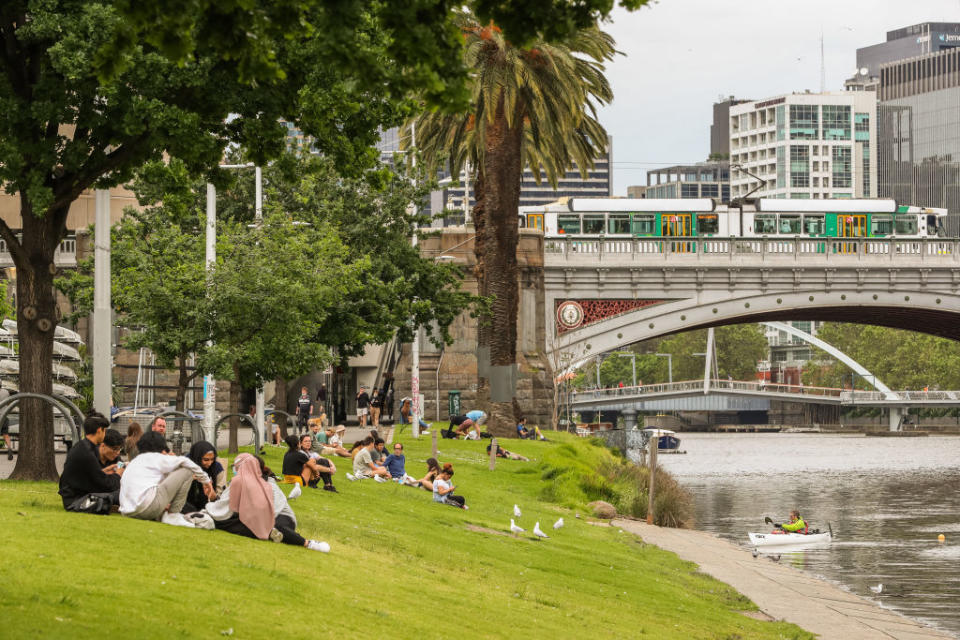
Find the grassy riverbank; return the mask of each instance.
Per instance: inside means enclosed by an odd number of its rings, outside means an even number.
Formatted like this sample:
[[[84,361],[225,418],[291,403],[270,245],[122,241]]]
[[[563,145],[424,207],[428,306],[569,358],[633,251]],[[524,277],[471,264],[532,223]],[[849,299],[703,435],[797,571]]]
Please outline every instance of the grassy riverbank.
[[[591,637],[709,638],[811,638],[794,625],[758,621],[739,613],[755,607],[732,589],[697,572],[695,566],[610,527],[590,524],[570,509],[546,500],[552,485],[539,461],[546,456],[555,462],[558,443],[510,442],[508,447],[535,459],[529,463],[501,460],[491,473],[479,443],[442,441],[440,460],[455,465],[454,482],[471,507],[467,512],[433,503],[428,492],[391,484],[346,481],[347,462],[339,461],[335,480],[340,495],[310,490],[293,503],[303,535],[329,541],[333,552],[325,554],[213,532],[184,529],[112,516],[100,517],[64,513],[53,484],[0,482],[0,516],[4,533],[4,560],[0,565],[0,613],[5,638],[67,637],[215,637],[223,634],[241,638],[290,637],[343,637],[375,633],[401,638],[477,637],[544,638]],[[524,511],[518,524],[530,530],[537,519],[552,538],[538,541],[528,534],[516,537],[506,533],[514,502]],[[421,475],[430,441],[400,438],[407,447],[408,471]],[[269,447],[267,463],[278,471],[282,449]],[[556,532],[549,526],[562,515],[567,525]],[[593,446],[576,441],[575,448]]]

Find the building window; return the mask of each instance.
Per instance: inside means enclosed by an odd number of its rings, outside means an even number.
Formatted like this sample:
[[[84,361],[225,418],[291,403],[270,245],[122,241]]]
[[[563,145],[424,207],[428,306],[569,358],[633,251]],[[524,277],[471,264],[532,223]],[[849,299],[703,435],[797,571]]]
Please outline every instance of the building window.
[[[799,192],[795,192],[790,194],[790,198],[793,199],[810,199],[810,195],[809,193]]]
[[[786,150],[784,146],[778,146],[777,149],[776,171],[777,175],[776,182],[776,188],[781,189],[786,187],[786,159],[785,161]],[[778,107],[779,110],[782,107]]]
[[[729,202],[730,198],[730,188],[728,184],[723,184],[721,188],[721,200],[724,202]]]
[[[825,105],[822,107],[823,113],[823,139],[828,140],[850,140],[851,136],[851,107],[844,105]]]
[[[809,148],[804,145],[790,145],[790,186],[795,187],[810,187],[810,171]]]
[[[790,139],[818,139],[818,105],[790,105]]]
[[[708,198],[706,197],[715,198],[719,196],[719,185],[715,184],[700,184],[700,191],[701,197]]]
[[[862,177],[862,197],[867,198],[871,197],[870,182],[870,146],[869,142],[864,142],[861,144],[862,150],[862,164],[863,168]]]
[[[855,129],[855,141],[865,142],[869,141],[869,114],[863,113],[856,113],[854,117]],[[826,113],[824,117],[826,121]]]
[[[697,184],[681,184],[681,198],[699,198],[699,188]]]
[[[833,168],[832,175],[834,188],[850,188],[852,185],[852,155],[850,147],[842,146],[832,148],[832,156]]]
[[[780,105],[776,107],[776,140],[785,140],[786,121],[785,112],[785,105]]]

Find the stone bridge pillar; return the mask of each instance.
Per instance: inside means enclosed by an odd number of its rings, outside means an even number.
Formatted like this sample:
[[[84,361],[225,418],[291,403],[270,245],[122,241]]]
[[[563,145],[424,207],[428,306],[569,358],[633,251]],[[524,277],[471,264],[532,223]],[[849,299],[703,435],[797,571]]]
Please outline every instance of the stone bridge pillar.
[[[620,411],[624,419],[624,428],[628,431],[637,429],[637,411],[634,409],[624,409]]]

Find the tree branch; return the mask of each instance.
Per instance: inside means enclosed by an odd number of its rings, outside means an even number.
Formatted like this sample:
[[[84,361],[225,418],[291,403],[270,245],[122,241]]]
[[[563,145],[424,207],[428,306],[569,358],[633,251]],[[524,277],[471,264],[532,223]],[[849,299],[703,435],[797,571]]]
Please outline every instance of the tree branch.
[[[68,206],[85,190],[91,187],[97,180],[123,164],[134,154],[141,150],[137,147],[148,138],[149,134],[145,132],[127,140],[105,156],[103,162],[95,168],[90,168],[73,176],[65,176],[57,182],[62,185],[54,190],[55,199],[50,207],[51,211],[61,206]]]
[[[4,68],[14,90],[21,99],[29,102],[32,98],[32,92],[26,78],[26,63],[23,59],[15,34],[17,17],[4,14],[0,26],[0,40],[2,44],[0,51],[5,63]],[[21,25],[24,20],[25,16],[19,16]]]
[[[8,252],[13,256],[15,264],[19,262],[25,261],[26,257],[22,247],[17,237],[4,220],[0,217],[0,235],[6,242]]]

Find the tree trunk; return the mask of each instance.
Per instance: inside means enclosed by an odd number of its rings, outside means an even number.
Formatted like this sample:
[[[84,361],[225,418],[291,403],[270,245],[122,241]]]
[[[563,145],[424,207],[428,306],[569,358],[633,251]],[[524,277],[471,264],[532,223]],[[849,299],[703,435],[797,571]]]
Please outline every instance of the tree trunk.
[[[187,358],[184,354],[180,354],[178,361],[179,366],[178,375],[178,381],[176,393],[176,410],[181,412],[185,411],[185,398],[186,390],[190,380],[187,370]]]
[[[239,382],[240,377],[239,364],[235,362],[233,368],[234,372],[234,376],[230,383],[230,397],[229,404],[231,413],[238,414],[243,413],[240,404],[242,392],[242,388]],[[234,415],[229,418],[229,434],[228,453],[233,454],[238,453],[238,432],[240,419],[238,415]]]
[[[19,384],[21,392],[30,392],[50,395],[52,391],[52,364],[54,330],[57,323],[57,311],[53,280],[55,271],[54,252],[62,236],[66,211],[51,211],[42,218],[33,216],[28,204],[21,200],[21,215],[23,227],[22,253],[11,250],[17,270],[17,317],[20,352]],[[53,406],[38,399],[25,399],[20,404],[19,454],[16,466],[10,478],[22,480],[58,480],[54,454]]]
[[[523,137],[522,114],[515,114],[513,127],[508,126],[501,100],[494,121],[488,125],[485,141],[485,154],[483,164],[483,189],[485,222],[480,241],[484,257],[481,275],[483,294],[492,297],[488,338],[490,353],[490,387],[491,393],[489,430],[495,435],[502,437],[516,435],[514,403],[516,379],[516,358],[518,293],[518,268],[516,254],[519,235],[517,220],[522,172],[521,152]],[[482,232],[478,228],[478,239]]]
[[[486,256],[485,234],[487,227],[487,217],[485,203],[485,182],[482,167],[478,167],[474,178],[474,192],[476,203],[472,210],[472,214],[475,231],[474,242],[476,264],[474,270],[474,275],[477,285],[477,295],[486,296],[485,262]],[[477,360],[478,366],[477,389],[475,401],[475,406],[490,414],[490,392],[488,375],[490,363],[490,338],[491,318],[487,315],[479,315],[477,321]]]

